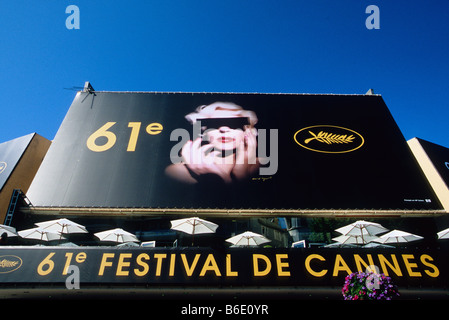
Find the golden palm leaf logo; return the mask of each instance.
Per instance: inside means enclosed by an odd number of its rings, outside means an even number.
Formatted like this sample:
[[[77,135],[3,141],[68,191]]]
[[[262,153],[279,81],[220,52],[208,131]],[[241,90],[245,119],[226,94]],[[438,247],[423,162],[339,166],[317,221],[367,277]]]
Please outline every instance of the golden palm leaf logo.
[[[18,269],[22,266],[22,260],[20,257],[12,255],[2,255],[4,256],[0,256],[0,274],[13,272],[14,271]]]
[[[14,267],[20,262],[18,261],[12,261],[5,259],[4,259],[0,261],[0,268],[9,268]]]
[[[360,149],[364,144],[364,139],[362,135],[351,129],[333,125],[315,125],[313,126],[305,127],[295,132],[293,137],[295,142],[300,146],[311,151],[334,154],[351,152]]]
[[[351,143],[353,142],[355,138],[352,134],[348,136],[347,134],[335,134],[322,131],[321,131],[317,134],[313,133],[312,131],[308,131],[312,136],[312,138],[305,139],[304,142],[306,144],[313,140],[316,140],[322,143],[331,144],[346,144]]]

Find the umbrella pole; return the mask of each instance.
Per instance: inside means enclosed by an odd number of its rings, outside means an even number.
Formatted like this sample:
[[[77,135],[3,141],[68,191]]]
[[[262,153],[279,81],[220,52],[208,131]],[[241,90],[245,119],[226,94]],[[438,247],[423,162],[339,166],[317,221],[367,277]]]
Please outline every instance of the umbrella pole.
[[[363,236],[363,230],[364,229],[360,228],[362,240],[362,244],[366,243],[365,242]]]
[[[196,221],[194,221],[193,224],[192,240],[192,248],[194,245],[194,241],[195,231],[196,225]]]
[[[58,241],[58,244],[60,244],[63,232],[64,228],[64,225],[63,224],[62,229],[60,233],[60,237]]]

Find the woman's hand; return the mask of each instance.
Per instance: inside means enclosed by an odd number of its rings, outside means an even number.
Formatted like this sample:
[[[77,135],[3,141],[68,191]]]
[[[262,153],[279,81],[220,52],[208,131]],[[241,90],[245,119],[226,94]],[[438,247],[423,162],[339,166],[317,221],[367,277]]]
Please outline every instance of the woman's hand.
[[[207,152],[212,148],[211,144],[201,146],[202,138],[198,138],[194,141],[188,141],[183,147],[181,151],[181,156],[182,156],[184,165],[191,171],[198,176],[211,173],[217,175],[223,179],[226,184],[232,182],[231,173],[235,163],[216,163],[217,156],[221,154],[219,151],[211,150],[213,151]],[[225,161],[221,157],[221,161]]]
[[[238,179],[243,179],[254,173],[254,172],[258,167],[257,160],[256,156],[257,144],[256,136],[250,128],[246,128],[244,132],[244,142],[237,146],[236,153],[236,158],[235,165],[232,171],[233,175]]]

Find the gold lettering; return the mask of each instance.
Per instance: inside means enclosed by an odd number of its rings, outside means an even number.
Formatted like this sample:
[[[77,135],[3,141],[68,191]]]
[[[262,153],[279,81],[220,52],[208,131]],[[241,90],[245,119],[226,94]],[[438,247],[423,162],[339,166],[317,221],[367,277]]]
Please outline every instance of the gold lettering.
[[[412,270],[412,268],[416,268],[418,267],[416,263],[413,263],[408,260],[411,259],[415,259],[414,255],[412,254],[403,254],[402,257],[405,265],[410,277],[422,277],[422,275],[420,272],[416,272]]]
[[[267,256],[260,254],[253,254],[253,264],[254,276],[264,276],[268,274],[271,270],[271,262]],[[259,268],[259,262],[258,262],[260,259],[266,262],[266,269],[261,271]]]
[[[191,277],[193,273],[199,259],[201,254],[196,254],[191,266],[190,267],[187,260],[185,254],[181,254],[181,256],[183,263],[187,276]]]
[[[371,254],[367,254],[368,262],[369,264],[366,263],[358,254],[354,254],[354,259],[357,267],[357,271],[362,272],[368,269],[368,271],[372,272],[376,272],[376,270],[371,270],[374,269],[370,267],[374,266],[374,263]],[[363,269],[362,267],[363,264]]]
[[[143,253],[136,257],[136,262],[138,265],[143,267],[143,270],[140,270],[136,268],[134,270],[135,275],[141,277],[139,276],[143,276],[147,274],[149,270],[149,267],[147,263],[141,260],[150,260],[149,254]]]
[[[128,152],[132,151],[131,152],[135,151],[138,137],[141,125],[141,123],[139,122],[129,122],[128,127],[132,128],[131,134],[130,136],[128,145],[127,150]]]
[[[282,262],[282,259],[288,259],[288,254],[276,254],[276,260],[277,266],[278,276],[290,276],[290,271],[286,270],[288,271],[283,270],[284,266],[286,268],[290,267],[288,262]]]
[[[425,273],[431,277],[438,277],[440,273],[438,268],[433,264],[428,261],[433,261],[433,259],[431,256],[424,254],[420,257],[421,262],[426,266],[434,270],[432,272],[428,270],[424,270]]]
[[[101,276],[103,276],[105,267],[110,267],[112,266],[112,262],[107,261],[108,258],[112,258],[116,255],[113,253],[104,253],[102,257],[102,260],[100,266],[98,275]]]
[[[337,254],[336,257],[334,267],[333,276],[336,277],[340,271],[345,271],[348,273],[346,274],[351,274],[352,272],[340,254]]]
[[[151,135],[156,135],[160,133],[163,129],[163,128],[162,124],[158,123],[150,123],[146,128],[146,132]]]
[[[129,267],[130,266],[130,262],[125,262],[124,260],[132,257],[132,254],[130,253],[123,253],[119,255],[119,259],[117,267],[116,276],[127,276],[129,275],[129,271],[125,270],[125,271],[121,268],[125,267]]]
[[[397,276],[402,276],[402,272],[400,268],[397,260],[395,255],[393,254],[391,254],[391,259],[392,257],[393,264],[390,263],[382,254],[378,254],[378,258],[381,265],[382,271],[386,276],[389,276],[387,265],[391,268],[392,272],[393,270]]]
[[[176,254],[171,254],[171,257],[169,271],[169,276],[174,276],[175,263],[176,259]]]
[[[56,252],[51,252],[49,255],[44,258],[38,266],[37,269],[38,274],[42,276],[48,275],[53,269],[55,265],[54,261],[52,260],[51,259],[55,253]],[[47,268],[44,267],[48,266],[47,267]]]
[[[217,264],[213,255],[214,254],[209,254],[200,273],[200,277],[204,276],[207,271],[214,271],[216,276],[221,276],[221,274]]]
[[[325,258],[320,255],[316,254],[311,254],[306,258],[305,263],[306,270],[312,275],[315,277],[321,277],[325,275],[328,271],[329,270],[324,269],[318,272],[314,271],[310,266],[310,263],[312,259],[317,259],[321,261],[326,261]]]
[[[67,272],[69,265],[70,267],[71,261],[73,254],[72,252],[67,252],[65,255],[67,259],[66,258],[66,263],[63,269],[63,273],[61,274],[66,275],[67,275]]]
[[[165,259],[167,255],[165,254],[154,254],[154,258],[157,260],[156,275],[156,276],[160,276],[161,274],[162,263],[163,259]]]
[[[236,271],[232,271],[231,268],[231,254],[227,254],[226,259],[226,276],[238,276],[238,272]]]
[[[75,258],[76,262],[78,263],[82,263],[86,260],[87,256],[85,252],[81,252],[77,254]]]

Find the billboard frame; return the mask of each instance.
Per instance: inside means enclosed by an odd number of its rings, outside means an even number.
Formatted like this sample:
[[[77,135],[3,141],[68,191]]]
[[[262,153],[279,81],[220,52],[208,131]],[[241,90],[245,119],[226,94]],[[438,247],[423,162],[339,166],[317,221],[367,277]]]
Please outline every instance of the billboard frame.
[[[159,216],[182,215],[192,215],[192,214],[211,217],[277,217],[281,216],[286,217],[370,217],[376,218],[387,217],[419,217],[440,216],[449,213],[445,210],[377,210],[373,209],[369,210],[364,209],[358,210],[307,209],[303,210],[295,210],[291,209],[281,210],[229,209],[197,209],[175,208],[127,208],[67,207],[35,207],[31,205],[29,206],[20,208],[20,212],[27,213],[44,215],[69,216],[113,216],[117,217],[124,216]]]

